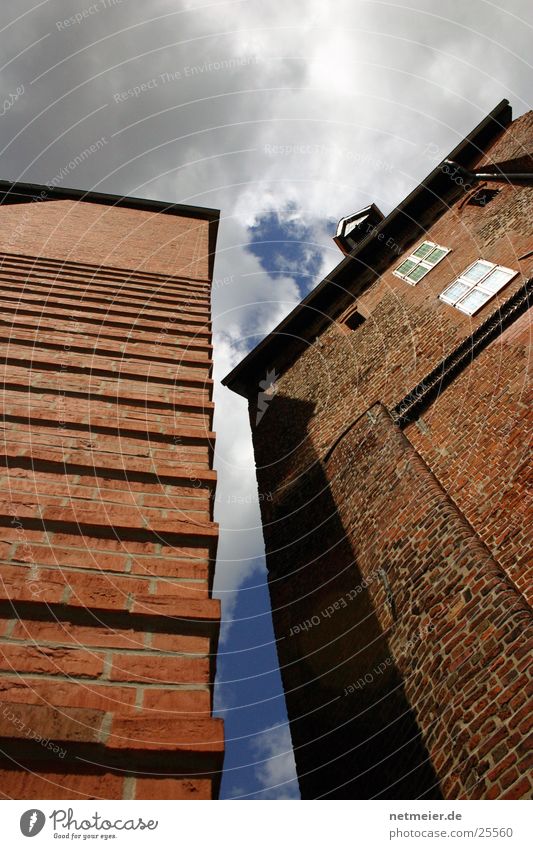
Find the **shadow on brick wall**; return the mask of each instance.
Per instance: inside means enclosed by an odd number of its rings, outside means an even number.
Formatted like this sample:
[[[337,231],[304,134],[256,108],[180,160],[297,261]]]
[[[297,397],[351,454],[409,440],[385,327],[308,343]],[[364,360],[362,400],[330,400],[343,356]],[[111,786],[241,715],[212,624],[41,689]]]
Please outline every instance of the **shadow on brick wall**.
[[[309,403],[275,395],[257,427],[268,431],[255,441],[259,490],[273,492],[272,501],[261,501],[274,625],[302,798],[395,799],[442,798],[439,784],[422,740],[416,718],[406,698],[402,678],[394,662],[383,625],[383,615],[378,617],[369,589],[369,583],[386,581],[381,563],[363,577],[330,490],[326,471],[314,452],[307,433],[314,410]]]

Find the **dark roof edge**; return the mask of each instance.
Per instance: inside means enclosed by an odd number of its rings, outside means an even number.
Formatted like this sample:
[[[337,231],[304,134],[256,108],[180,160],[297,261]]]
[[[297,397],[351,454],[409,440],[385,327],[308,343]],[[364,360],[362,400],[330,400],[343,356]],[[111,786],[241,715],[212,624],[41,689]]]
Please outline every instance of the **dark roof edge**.
[[[72,200],[89,203],[127,208],[161,214],[168,214],[195,219],[206,220],[209,224],[209,238],[208,249],[209,253],[208,276],[212,280],[219,222],[220,218],[220,210],[211,208],[140,198],[37,184],[5,181],[0,181],[0,204],[16,202],[17,196],[23,202],[35,201],[40,202],[50,200]]]
[[[45,200],[50,199],[76,200],[86,202],[112,206],[125,207],[154,212],[179,215],[186,217],[204,219],[210,221],[219,221],[220,211],[216,209],[202,207],[127,196],[123,196],[111,194],[38,184],[6,181],[0,179],[0,198],[5,195],[18,196],[25,199]]]
[[[341,290],[340,281],[346,276],[346,272],[358,255],[373,242],[381,246],[378,236],[400,217],[408,217],[408,209],[442,177],[444,159],[452,159],[463,165],[462,159],[470,161],[474,155],[483,154],[485,147],[512,121],[512,112],[508,99],[503,99],[430,173],[370,234],[357,245],[355,249],[338,264],[285,318],[222,380],[222,384],[247,398],[247,386],[255,366],[272,354],[275,347],[278,351],[284,337],[292,337],[291,327],[307,307],[313,309],[314,302],[323,297],[326,289],[331,289],[332,298]]]

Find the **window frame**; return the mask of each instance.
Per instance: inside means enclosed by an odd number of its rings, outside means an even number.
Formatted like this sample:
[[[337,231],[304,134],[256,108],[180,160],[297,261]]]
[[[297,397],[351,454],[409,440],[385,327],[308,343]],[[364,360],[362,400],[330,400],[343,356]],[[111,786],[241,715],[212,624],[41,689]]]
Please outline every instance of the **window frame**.
[[[393,274],[406,282],[410,285],[415,286],[453,250],[426,239],[416,246],[409,256],[404,257],[396,269],[394,269]],[[423,257],[419,257],[415,255],[416,251],[420,250],[423,245],[430,245],[431,249],[426,256],[430,256],[434,249],[438,249],[445,252],[435,263],[431,264]],[[420,267],[425,269],[424,274],[421,275],[418,280],[411,280],[408,275],[412,273],[414,269]],[[408,261],[412,261],[415,265],[405,274],[398,270]]]
[[[453,307],[465,314],[470,316],[474,315],[481,309],[518,275],[519,271],[491,262],[482,258],[478,258],[468,266],[450,283],[445,288],[439,296],[440,300],[448,305]],[[506,273],[510,276],[494,291],[490,291],[489,287],[485,285],[485,281],[488,280],[495,270]],[[475,290],[487,296],[484,302],[473,308],[469,308],[462,305],[462,302],[474,292]],[[482,263],[487,266],[490,266],[484,275],[478,280],[474,282],[466,276],[469,271],[475,267],[477,263]],[[467,285],[468,289],[457,298],[447,297],[446,293],[457,284]]]

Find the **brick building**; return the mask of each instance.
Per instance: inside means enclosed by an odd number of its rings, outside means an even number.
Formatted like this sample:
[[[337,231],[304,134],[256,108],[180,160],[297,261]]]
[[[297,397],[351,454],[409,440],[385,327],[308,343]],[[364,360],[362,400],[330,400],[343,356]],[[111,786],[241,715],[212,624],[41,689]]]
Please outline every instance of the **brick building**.
[[[248,399],[260,491],[273,496],[261,500],[273,618],[301,790],[303,798],[524,798],[532,792],[531,766],[526,747],[532,712],[528,688],[531,648],[531,560],[527,560],[526,488],[528,417],[526,372],[533,256],[533,112],[512,122],[510,105],[505,100],[386,218],[374,204],[341,221],[335,239],[347,256],[263,342],[223,381]]]
[[[218,530],[211,518],[214,494],[211,363],[210,291],[218,218],[215,210],[30,185],[0,183],[0,345],[2,354],[1,463],[2,504],[0,511],[0,783],[3,798],[81,799],[210,798],[217,795],[223,752],[222,723],[210,715],[220,605],[210,597]]]

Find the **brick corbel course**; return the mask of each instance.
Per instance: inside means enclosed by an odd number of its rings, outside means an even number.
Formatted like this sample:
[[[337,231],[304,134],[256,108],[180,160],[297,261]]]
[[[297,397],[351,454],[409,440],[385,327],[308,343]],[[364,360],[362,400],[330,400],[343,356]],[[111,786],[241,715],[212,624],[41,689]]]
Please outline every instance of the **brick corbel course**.
[[[62,451],[46,449],[36,446],[32,448],[21,448],[17,454],[4,452],[0,452],[0,466],[11,468],[34,468],[44,470],[56,470],[63,473],[68,469],[74,474],[97,475],[115,477],[125,480],[146,479],[147,482],[183,483],[192,480],[195,486],[205,485],[213,488],[217,479],[217,473],[213,470],[196,468],[192,465],[187,467],[180,463],[162,463],[135,457],[97,454],[75,449]]]
[[[183,714],[149,712],[141,714],[116,714],[100,710],[9,702],[0,709],[0,763],[18,750],[22,758],[35,757],[43,760],[58,761],[58,754],[53,747],[64,747],[70,763],[78,755],[98,758],[101,764],[112,767],[119,763],[115,752],[128,752],[135,761],[144,754],[159,751],[174,754],[173,767],[185,766],[192,756],[214,756],[221,766],[221,759],[224,749],[223,720]]]
[[[158,798],[212,798],[217,792],[223,760],[222,721],[210,718],[221,604],[211,596],[219,527],[210,520],[217,475],[210,467],[214,448],[209,280],[28,256],[0,254],[0,300],[5,308],[0,322],[4,445],[0,457],[4,501],[0,501],[0,762],[4,796],[18,798]],[[192,241],[177,219],[184,261],[206,253],[210,223],[195,223]],[[46,203],[29,207],[44,235],[52,207]],[[77,225],[84,231],[84,202],[76,205]],[[153,247],[135,242],[140,258]],[[50,741],[65,748],[64,758],[49,746]],[[68,234],[68,248],[81,243]],[[64,253],[63,233],[57,251]]]

